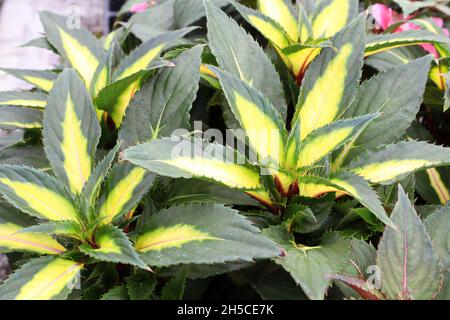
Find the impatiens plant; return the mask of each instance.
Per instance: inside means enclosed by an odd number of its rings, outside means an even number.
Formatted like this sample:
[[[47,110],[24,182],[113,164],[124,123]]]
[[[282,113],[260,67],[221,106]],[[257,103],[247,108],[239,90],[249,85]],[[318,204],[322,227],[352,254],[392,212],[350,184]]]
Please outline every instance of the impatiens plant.
[[[442,188],[450,160],[450,150],[423,129],[421,115],[437,66],[442,66],[450,40],[442,30],[425,27],[431,20],[405,12],[408,22],[417,26],[397,32],[406,21],[384,22],[377,5],[361,13],[357,0],[283,1],[168,0],[150,1],[130,0],[123,6],[113,31],[99,40],[86,29],[73,27],[67,18],[47,12],[40,13],[45,35],[27,44],[53,51],[61,56],[61,65],[52,70],[1,69],[35,86],[31,91],[0,92],[0,127],[9,133],[0,142],[0,253],[8,253],[13,272],[0,286],[0,299],[195,299],[206,298],[321,299],[328,297],[358,299],[449,299],[446,234],[449,194]],[[415,52],[400,64],[384,58],[400,52]],[[380,25],[371,28],[370,11]],[[437,50],[428,55],[420,45]]]

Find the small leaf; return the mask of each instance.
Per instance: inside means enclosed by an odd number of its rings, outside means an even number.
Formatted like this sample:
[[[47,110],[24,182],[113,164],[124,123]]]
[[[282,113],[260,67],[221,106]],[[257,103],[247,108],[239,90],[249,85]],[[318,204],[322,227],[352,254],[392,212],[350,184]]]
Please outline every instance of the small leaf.
[[[123,284],[124,285],[119,285],[111,289],[106,293],[102,296],[100,300],[129,300],[128,294],[127,293],[127,289],[125,285]]]
[[[156,290],[157,281],[156,277],[147,273],[145,274],[141,272],[132,275],[126,279],[127,283],[127,290],[131,300],[147,300],[152,294]]]
[[[98,246],[94,248],[87,244],[80,245],[80,250],[91,257],[103,261],[118,263],[129,264],[134,265],[147,270],[149,269],[145,263],[140,259],[128,237],[119,228],[112,226],[103,226],[96,231],[94,236],[95,238],[95,245]]]
[[[97,211],[102,223],[105,224],[111,223],[115,220],[121,217],[139,203],[143,195],[148,191],[152,184],[155,176],[152,174],[139,167],[134,166],[128,163],[119,163],[114,166],[109,174],[104,186],[101,191],[97,205]]]

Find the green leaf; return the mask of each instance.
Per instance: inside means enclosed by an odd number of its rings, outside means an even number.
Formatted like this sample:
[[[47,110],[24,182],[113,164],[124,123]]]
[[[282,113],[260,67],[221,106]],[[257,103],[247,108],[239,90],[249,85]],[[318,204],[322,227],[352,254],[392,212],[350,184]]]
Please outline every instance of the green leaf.
[[[279,77],[272,63],[256,41],[241,27],[213,4],[209,1],[204,2],[207,15],[207,24],[209,45],[221,68],[231,73],[240,79],[246,82],[257,91],[262,92],[281,115],[283,119],[286,119],[287,111],[282,85]]]
[[[102,223],[105,224],[111,223],[122,217],[126,213],[134,208],[139,202],[143,196],[149,189],[152,185],[155,176],[152,174],[139,167],[134,166],[129,163],[119,163],[114,166],[108,176],[104,186],[101,191],[97,205],[97,211]]]
[[[91,174],[93,161],[94,156],[100,136],[100,126],[97,119],[91,98],[86,88],[77,74],[73,69],[66,69],[57,79],[54,86],[49,95],[48,104],[44,113],[44,123],[43,138],[46,153],[52,167],[53,171],[61,180],[65,182],[72,192],[76,194],[80,193],[84,185]]]
[[[113,120],[118,128],[122,121],[125,111],[128,106],[130,101],[134,95],[139,89],[142,81],[148,77],[157,69],[169,66],[173,66],[173,64],[163,60],[157,59],[151,62],[144,70],[141,70],[125,78],[114,81],[102,89],[98,94],[94,101],[97,108],[107,111],[109,115]]]
[[[57,76],[53,71],[47,70],[36,70],[18,69],[0,68],[0,70],[5,72],[13,76],[23,80],[33,85],[42,90],[47,92],[51,90],[53,86],[53,83]]]
[[[417,191],[424,200],[431,204],[445,204],[450,201],[450,167],[446,166],[447,167],[432,168],[419,172],[415,175],[416,181],[416,187]]]
[[[132,163],[159,174],[176,178],[184,177],[182,178],[202,177],[218,181],[229,187],[247,189],[257,189],[262,187],[257,169],[254,167],[246,164],[242,155],[237,155],[233,149],[218,144],[214,144],[197,139],[182,139],[179,141],[174,141],[167,139],[158,139],[126,149],[124,153],[125,158]],[[201,154],[191,156],[194,150],[201,151]],[[242,161],[242,164],[234,163],[235,159]],[[214,154],[207,153],[214,150]]]
[[[145,83],[132,101],[127,109],[119,135],[119,139],[124,140],[124,146],[130,146],[163,136],[170,136],[174,130],[189,127],[188,117],[192,104],[196,97],[200,75],[199,71],[201,59],[202,47],[197,46],[179,55],[173,62],[175,67],[162,70]]]
[[[434,250],[440,261],[443,268],[447,274],[450,269],[450,239],[448,236],[448,232],[450,224],[450,206],[445,206],[440,208],[435,211],[424,220],[425,227],[432,240]]]
[[[399,66],[410,62],[423,56],[425,51],[420,47],[412,46],[408,47],[401,47],[378,53],[370,56],[365,59],[365,64],[366,64],[379,71],[386,71],[391,68]]]
[[[258,154],[260,163],[269,163],[269,166],[283,165],[283,157],[284,147],[287,136],[284,121],[278,112],[267,98],[261,93],[252,87],[246,82],[226,71],[223,71],[217,68],[212,68],[213,72],[218,76],[220,83],[233,113],[248,137],[249,143],[253,150]]]
[[[174,14],[174,27],[177,29],[191,25],[199,20],[206,15],[202,0],[194,0],[187,2],[183,0],[175,0],[175,3],[173,4]],[[211,2],[218,7],[222,7],[228,4],[228,0],[212,0]]]
[[[257,206],[258,202],[240,191],[214,183],[197,179],[173,179],[167,185],[167,187],[162,190],[162,196],[157,200],[160,205],[167,206],[191,202],[200,203],[208,202],[229,205],[240,205]]]
[[[127,289],[125,284],[121,285],[119,285],[111,289],[106,293],[102,296],[100,300],[129,300],[128,294],[127,293]]]
[[[2,106],[0,109],[0,128],[5,129],[13,129],[18,128],[27,129],[42,128],[42,122],[43,112],[40,110],[18,107],[6,106]]]
[[[364,22],[364,18],[360,17],[346,27],[335,35],[332,41],[335,48],[324,48],[319,56],[311,63],[304,77],[296,109],[296,114],[293,120],[293,124],[299,120],[301,124],[301,138],[302,140],[314,130],[330,123],[340,116],[353,99],[356,92],[358,82],[361,75],[361,70],[363,63],[363,53],[365,41]]]
[[[372,113],[363,115],[363,116],[335,121],[318,129],[317,129],[307,136],[307,138],[303,141],[299,151],[297,166],[298,168],[309,167],[315,164],[327,155],[349,141],[358,137],[370,123],[381,115]]]
[[[397,231],[387,226],[379,244],[377,260],[381,273],[381,286],[384,293],[391,299],[401,299],[422,300],[431,299],[436,296],[443,279],[438,258],[435,251],[432,246],[432,242],[414,208],[401,186],[399,186],[399,192],[398,201],[391,216],[392,220],[397,226],[399,230]]]
[[[30,215],[54,221],[64,221],[62,220],[78,221],[78,214],[70,194],[55,178],[35,169],[18,166],[0,165],[0,191],[7,201]]]
[[[135,247],[140,253],[143,260],[152,266],[169,266],[181,264],[214,264],[235,261],[251,261],[258,259],[270,258],[280,254],[280,248],[271,241],[260,234],[258,229],[236,211],[222,205],[200,204],[170,207],[149,218],[144,232],[137,238]]]
[[[44,108],[47,103],[47,95],[38,92],[22,91],[7,91],[5,92],[0,92],[0,105],[4,105],[17,106],[27,107]]]
[[[447,88],[444,95],[444,111],[448,110],[450,107],[450,72],[446,74],[446,86]]]
[[[82,26],[71,26],[71,21],[66,17],[45,11],[40,13],[40,18],[45,31],[46,36],[48,40],[57,50],[71,65],[80,75],[83,79],[87,88],[89,88],[94,74],[104,53],[102,46],[95,36]]]
[[[44,151],[42,147],[39,147],[27,145],[15,145],[0,151],[0,162],[3,164],[12,164],[44,169],[49,169],[50,167]]]
[[[400,180],[412,173],[428,168],[441,166],[450,164],[450,149],[418,141],[410,141],[406,142],[400,142],[386,146],[376,151],[368,152],[353,161],[349,164],[349,168],[354,172],[372,183],[387,184]]]
[[[427,43],[446,44],[450,44],[450,41],[448,37],[441,35],[437,35],[427,30],[408,30],[400,33],[386,34],[370,36],[368,37],[366,46],[365,51],[365,55],[368,56],[381,52],[395,48],[405,46],[415,45]]]
[[[79,273],[83,267],[81,263],[60,258],[48,257],[34,259],[22,266],[11,275],[0,287],[0,300],[61,300],[66,299],[69,294],[77,283]]]
[[[93,171],[83,188],[82,193],[85,198],[88,202],[92,204],[97,197],[100,191],[100,187],[103,181],[107,175],[121,145],[118,143],[114,148],[109,151],[107,155],[103,159],[103,160],[99,162]]]
[[[298,177],[300,195],[312,197],[316,197],[324,193],[340,191],[350,195],[356,199],[363,205],[369,209],[383,222],[389,225],[393,225],[392,221],[388,217],[379,199],[377,194],[364,179],[357,175],[347,172],[339,172],[332,175],[328,178],[309,176]]]
[[[285,248],[285,256],[273,260],[291,274],[296,283],[300,285],[305,293],[310,299],[317,300],[323,299],[330,284],[330,279],[331,275],[340,271],[344,268],[347,257],[349,253],[349,246],[347,241],[337,238],[331,239],[331,241],[313,247],[309,247],[295,243],[292,235],[280,226],[264,230],[264,234]]]
[[[43,223],[36,225],[29,226],[24,228],[19,231],[21,233],[40,233],[50,235],[50,234],[70,237],[81,241],[82,231],[79,225],[71,221],[59,221],[57,222],[53,222]]]
[[[29,234],[22,233],[24,229],[22,226],[9,222],[2,222],[0,218],[0,253],[15,252],[29,252],[39,254],[49,254],[51,255],[62,254],[66,249],[48,234],[42,233],[37,233]]]
[[[114,226],[103,226],[96,231],[94,236],[95,240],[95,248],[88,244],[82,244],[79,249],[84,253],[98,260],[117,263],[130,264],[144,269],[149,270],[146,264],[140,259],[131,242],[123,231]]]
[[[183,299],[186,283],[187,268],[183,268],[181,272],[177,273],[171,280],[169,280],[162,290],[161,297],[162,300],[181,300]]]
[[[152,294],[156,290],[157,281],[156,277],[147,273],[138,272],[134,274],[127,278],[126,277],[127,285],[126,283],[127,289],[128,294],[131,300],[147,300]]]
[[[345,148],[340,156],[348,159],[352,159],[367,150],[373,149],[381,145],[394,142],[401,136],[414,120],[422,102],[422,97],[428,77],[429,67],[433,56],[430,55],[381,73],[362,84],[354,101],[346,111],[344,117],[353,117],[375,112],[381,113],[380,117],[369,124],[363,132]]]

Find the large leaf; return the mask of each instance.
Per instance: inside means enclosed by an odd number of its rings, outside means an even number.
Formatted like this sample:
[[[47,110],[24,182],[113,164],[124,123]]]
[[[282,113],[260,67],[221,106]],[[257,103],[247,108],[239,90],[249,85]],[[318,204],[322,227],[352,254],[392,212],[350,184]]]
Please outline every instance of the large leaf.
[[[101,220],[101,223],[108,224],[119,218],[138,204],[142,197],[150,188],[154,179],[154,175],[139,167],[134,166],[128,163],[119,163],[113,167],[102,189],[97,206],[98,210],[97,211]]]
[[[116,227],[112,226],[103,226],[96,231],[95,236],[95,243],[96,247],[93,247],[88,244],[81,245],[80,250],[91,257],[99,260],[104,261],[134,265],[144,269],[148,269],[145,263],[140,259],[131,242],[123,231]]]
[[[241,155],[236,153],[233,149],[217,144],[212,144],[196,139],[194,140],[184,139],[180,141],[172,141],[168,139],[159,139],[129,148],[124,153],[126,159],[132,163],[159,174],[176,178],[204,178],[217,181],[229,187],[243,189],[252,194],[257,191],[263,188],[257,168],[245,163],[245,158]],[[268,195],[264,192],[264,200],[270,202]]]
[[[389,225],[393,225],[392,221],[388,217],[379,199],[377,194],[363,178],[349,172],[340,172],[332,175],[328,178],[323,178],[311,176],[307,176],[299,177],[298,181],[299,193],[302,196],[313,197],[317,197],[325,193],[332,192],[342,192],[351,196],[358,200],[362,204],[373,212],[380,220]]]
[[[280,248],[271,241],[260,234],[258,229],[236,211],[221,205],[193,204],[182,206],[176,206],[162,211],[148,220],[145,231],[136,239],[135,249],[140,252],[143,260],[152,266],[168,266],[182,264],[207,264],[222,263],[230,261],[251,261],[258,259],[270,258],[281,254]]]
[[[5,129],[13,129],[18,128],[25,129],[42,128],[42,122],[43,112],[40,110],[26,108],[7,106],[2,106],[0,109],[0,128]]]
[[[358,81],[360,77],[363,58],[363,53],[365,41],[364,36],[364,20],[360,17],[354,21],[344,29],[335,35],[333,39],[333,46],[336,48],[325,48],[309,67],[305,75],[296,109],[296,115],[293,122],[300,121],[301,125],[301,139],[303,139],[316,129],[321,127],[333,121],[341,114],[351,101],[356,91]]]
[[[270,238],[282,246],[286,253],[281,257],[275,258],[274,261],[290,273],[292,277],[302,288],[305,294],[311,299],[318,300],[323,299],[331,280],[331,275],[340,271],[344,268],[349,251],[349,245],[347,241],[335,237],[317,246],[310,247],[295,243],[292,235],[280,226],[264,230],[263,234]]]
[[[391,299],[413,299],[411,300],[431,299],[436,296],[443,279],[443,275],[440,270],[439,261],[430,239],[422,223],[410,201],[400,185],[399,188],[398,202],[391,216],[399,230],[397,231],[387,226],[379,245],[377,261],[381,272],[381,286],[384,293]]]
[[[279,76],[272,63],[256,41],[242,28],[238,24],[210,2],[206,0],[205,4],[208,21],[207,25],[208,29],[208,43],[221,68],[231,73],[247,83],[256,90],[262,92],[285,119],[287,110],[284,98],[284,93]]]
[[[41,12],[40,17],[47,39],[81,76],[85,83],[87,88],[89,88],[94,74],[104,53],[104,51],[99,41],[95,38],[93,34],[83,27],[70,27],[70,19],[50,12]]]
[[[68,260],[61,258],[46,257],[34,259],[22,266],[9,277],[0,287],[0,300],[48,300],[52,299],[57,300],[65,299],[72,290],[77,284],[79,273],[83,267],[83,263]]]
[[[21,79],[47,92],[51,90],[53,83],[57,76],[55,73],[49,70],[38,70],[16,69],[0,68],[0,70],[5,72],[13,76]]]
[[[285,128],[284,122],[279,113],[265,96],[253,88],[246,82],[227,72],[214,68],[213,70],[217,75],[228,102],[233,113],[248,137],[249,143],[252,148],[258,155],[260,163],[267,163],[272,166],[283,165],[283,158],[284,146],[287,135]]]
[[[349,166],[351,170],[372,183],[389,184],[393,182],[398,181],[410,174],[428,168],[441,166],[450,164],[450,149],[419,141],[409,141],[407,142],[401,142],[385,146],[377,151],[367,152],[357,159],[351,162]]]
[[[323,0],[318,2],[317,6],[315,8],[312,19],[312,35],[314,39],[328,38],[333,36],[347,25],[351,21],[356,18],[358,11],[358,0]]]
[[[427,43],[437,43],[450,44],[450,39],[442,35],[437,35],[427,30],[408,30],[400,33],[386,34],[371,36],[367,39],[367,42],[365,50],[365,56],[369,56],[381,52],[395,48],[406,46],[422,44]]]
[[[0,191],[9,202],[23,211],[31,215],[42,218],[55,221],[67,220],[78,221],[77,215],[77,211],[69,193],[56,179],[40,171],[30,168],[17,166],[3,165],[0,168]]]
[[[336,121],[315,130],[302,142],[299,152],[298,158],[297,167],[306,167],[311,166],[318,162],[325,156],[349,141],[357,137],[366,127],[372,121],[377,118],[380,114],[367,114],[360,117]]]
[[[175,67],[162,70],[145,83],[132,101],[127,109],[119,135],[120,140],[124,141],[124,146],[130,146],[163,136],[169,136],[177,129],[190,127],[187,121],[192,104],[196,97],[200,75],[199,71],[201,59],[202,47],[197,46],[183,53],[174,60]]]
[[[377,112],[381,113],[380,117],[369,124],[365,130],[342,151],[340,162],[345,158],[352,159],[366,150],[369,150],[384,144],[391,143],[397,140],[411,124],[419,110],[422,101],[422,97],[425,87],[427,81],[429,68],[432,57],[431,55],[413,61],[407,64],[380,73],[363,84],[360,88],[354,101],[345,113],[345,117],[353,117],[370,113]]]
[[[42,108],[46,106],[47,100],[47,95],[38,92],[22,91],[10,91],[8,92],[0,92],[0,105],[22,106],[25,107],[37,107]]]
[[[19,233],[23,228],[23,226],[8,222],[2,222],[0,219],[0,252],[22,251],[40,254],[62,254],[66,249],[49,235],[44,233]]]
[[[49,95],[48,104],[44,113],[44,126],[43,135],[45,150],[51,165],[54,173],[67,184],[73,193],[80,193],[84,185],[91,174],[93,159],[100,136],[100,126],[97,119],[90,95],[81,80],[73,69],[66,69],[57,79],[53,88]]]

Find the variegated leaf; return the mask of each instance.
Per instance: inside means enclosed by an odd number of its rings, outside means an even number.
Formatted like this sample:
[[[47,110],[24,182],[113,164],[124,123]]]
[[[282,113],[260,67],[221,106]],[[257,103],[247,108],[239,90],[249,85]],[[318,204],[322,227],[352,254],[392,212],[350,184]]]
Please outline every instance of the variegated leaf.
[[[85,83],[87,88],[90,88],[91,82],[94,74],[101,61],[102,57],[105,53],[99,41],[88,30],[81,26],[71,26],[71,22],[69,18],[45,11],[40,13],[40,17],[47,39],[81,76]]]
[[[103,261],[135,265],[147,270],[149,269],[145,263],[141,259],[133,247],[133,245],[126,235],[122,230],[114,226],[103,226],[96,231],[95,236],[95,243],[96,247],[93,247],[88,244],[84,244],[80,246],[80,250],[86,254],[98,260]]]
[[[361,16],[334,36],[333,43],[336,49],[330,48],[323,49],[321,54],[314,61],[308,69],[305,75],[296,109],[296,113],[293,124],[297,121],[301,121],[301,139],[303,139],[316,129],[328,124],[337,118],[341,114],[350,103],[356,91],[358,81],[360,77],[363,58],[363,53],[365,41],[364,36],[364,19]]]
[[[55,221],[61,221],[65,220],[78,221],[78,214],[69,192],[54,178],[40,171],[30,168],[17,166],[3,165],[0,168],[0,191],[6,200],[23,211],[29,214],[37,217]]]
[[[126,213],[134,208],[138,204],[142,197],[150,188],[154,179],[154,175],[139,167],[134,166],[128,163],[119,163],[114,166],[108,176],[104,186],[101,191],[97,205],[97,210],[101,224],[106,224],[111,223],[123,216]]]
[[[53,86],[54,80],[57,78],[57,74],[49,70],[38,70],[16,69],[0,68],[0,70],[5,72],[13,76],[23,80],[33,85],[42,90],[47,92],[51,90]]]
[[[77,74],[73,69],[66,69],[57,79],[53,88],[49,95],[48,104],[44,113],[44,126],[43,135],[45,150],[53,170],[55,174],[67,184],[72,192],[76,194],[80,193],[84,185],[91,174],[92,169],[93,159],[100,136],[100,127],[94,109],[91,98],[86,88]]]
[[[76,285],[77,277],[84,266],[82,262],[77,262],[57,257],[46,257],[44,258],[36,258],[25,264],[13,273],[0,287],[0,300],[57,300],[66,299],[68,295]]]
[[[6,106],[2,106],[0,109],[0,128],[5,129],[13,129],[17,128],[26,129],[42,128],[42,122],[43,114],[42,110],[33,109],[18,107]]]
[[[140,253],[143,260],[152,266],[168,266],[182,264],[215,264],[231,261],[251,261],[258,259],[270,258],[281,254],[281,249],[271,241],[259,234],[259,230],[235,210],[226,207],[222,205],[200,204],[170,207],[149,218],[146,228],[136,241],[135,248]]]
[[[6,92],[0,92],[0,105],[18,106],[27,107],[44,108],[47,103],[47,95],[38,92],[22,91],[10,91]]]
[[[207,17],[209,47],[216,58],[220,67],[238,77],[243,81],[247,82],[253,88],[263,93],[285,119],[287,111],[282,85],[279,76],[272,63],[256,41],[242,28],[232,19],[219,9],[209,2],[205,2]]]
[[[424,142],[412,141],[402,142],[389,145],[375,151],[365,153],[360,158],[356,159],[349,164],[349,168],[354,172],[372,183],[387,184],[398,181],[412,173],[429,168],[442,166],[450,164],[450,148],[446,148]]]

